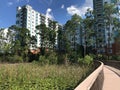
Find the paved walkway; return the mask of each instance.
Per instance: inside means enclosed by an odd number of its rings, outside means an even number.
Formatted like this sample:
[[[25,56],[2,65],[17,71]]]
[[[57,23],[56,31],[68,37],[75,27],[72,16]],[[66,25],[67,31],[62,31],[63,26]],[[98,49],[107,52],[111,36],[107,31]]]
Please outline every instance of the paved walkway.
[[[105,65],[107,66],[104,67],[106,67],[114,72],[120,77],[120,70],[110,66]]]
[[[104,78],[103,89],[101,90],[120,90],[120,76],[117,74],[118,72],[119,74],[120,70],[113,68],[109,66],[105,65],[103,69],[104,73]],[[116,72],[117,72],[117,73],[116,74]]]

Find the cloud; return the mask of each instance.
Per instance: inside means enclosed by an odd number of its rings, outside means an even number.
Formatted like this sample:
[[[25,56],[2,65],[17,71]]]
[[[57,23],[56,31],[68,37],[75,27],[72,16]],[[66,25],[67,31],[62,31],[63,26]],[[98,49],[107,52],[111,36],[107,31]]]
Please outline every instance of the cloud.
[[[8,6],[12,6],[13,4],[13,2],[8,2],[7,4]]]
[[[51,18],[49,19],[54,19],[54,17],[52,13],[52,9],[48,8],[46,11],[46,17]]]
[[[88,8],[92,9],[93,5],[93,1],[91,0],[86,0],[84,4],[83,5],[79,7],[75,5],[71,5],[70,7],[67,7],[67,10],[68,14],[72,15],[77,14],[83,17],[85,14]]]
[[[80,15],[80,11],[79,8],[73,5],[67,8],[67,10],[68,14],[72,15],[76,14]]]
[[[63,3],[61,6],[61,9],[65,9],[63,8],[65,7]]]

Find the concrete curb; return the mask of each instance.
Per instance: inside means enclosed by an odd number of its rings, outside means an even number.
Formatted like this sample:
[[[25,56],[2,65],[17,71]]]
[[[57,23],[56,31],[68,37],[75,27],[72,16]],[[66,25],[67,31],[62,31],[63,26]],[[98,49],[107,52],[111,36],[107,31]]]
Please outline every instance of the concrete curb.
[[[90,90],[92,87],[94,83],[100,74],[101,73],[103,72],[103,68],[104,64],[103,63],[99,61],[101,64],[96,70],[92,73],[81,83],[73,90]]]

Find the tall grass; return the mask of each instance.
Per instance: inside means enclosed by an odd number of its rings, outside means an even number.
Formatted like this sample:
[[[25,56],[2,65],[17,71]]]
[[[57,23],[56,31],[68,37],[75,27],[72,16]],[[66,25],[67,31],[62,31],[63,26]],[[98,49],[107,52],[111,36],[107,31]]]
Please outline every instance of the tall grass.
[[[87,74],[91,69],[90,67],[81,66],[75,65],[68,66],[62,65],[51,65],[39,66],[38,64],[28,63],[30,64],[26,63],[27,64],[23,63],[25,64],[1,64],[0,67],[0,90],[73,90],[79,81],[81,81],[83,77],[85,77]]]

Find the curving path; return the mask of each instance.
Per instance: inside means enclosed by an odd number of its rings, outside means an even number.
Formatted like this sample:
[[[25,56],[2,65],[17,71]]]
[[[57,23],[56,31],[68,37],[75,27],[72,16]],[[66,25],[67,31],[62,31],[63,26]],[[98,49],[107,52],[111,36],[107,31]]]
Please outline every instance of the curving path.
[[[101,90],[120,90],[120,70],[114,68],[106,65],[105,64],[103,68],[104,76],[103,89]]]

